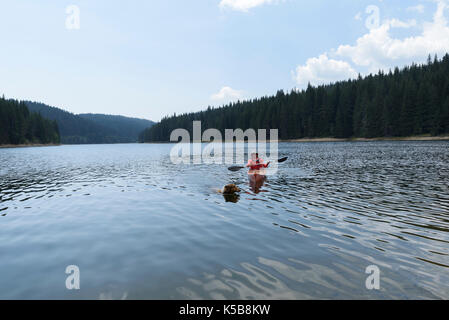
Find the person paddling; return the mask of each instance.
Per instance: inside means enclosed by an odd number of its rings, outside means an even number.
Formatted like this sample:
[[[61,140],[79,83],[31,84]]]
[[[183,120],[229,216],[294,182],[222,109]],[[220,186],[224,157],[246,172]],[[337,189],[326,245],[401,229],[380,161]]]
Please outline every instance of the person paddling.
[[[267,168],[269,166],[270,162],[269,162],[265,164],[263,160],[264,159],[259,158],[259,154],[257,153],[252,153],[251,155],[251,159],[249,159],[247,164],[246,167],[250,168],[250,172],[253,171],[257,171],[263,168]]]

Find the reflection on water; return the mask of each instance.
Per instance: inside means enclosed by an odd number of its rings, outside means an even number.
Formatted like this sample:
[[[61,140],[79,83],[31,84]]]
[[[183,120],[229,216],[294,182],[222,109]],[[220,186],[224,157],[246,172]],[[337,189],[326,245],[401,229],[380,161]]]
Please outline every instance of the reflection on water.
[[[286,263],[275,260],[259,257],[258,266],[243,262],[240,267],[242,271],[227,269],[223,269],[219,274],[204,274],[201,279],[190,278],[186,282],[190,285],[176,288],[180,298],[201,299],[218,299],[222,300],[229,299],[254,299],[258,300],[275,299],[289,300],[294,299],[314,299],[318,297],[328,299],[336,298],[343,299],[349,299],[353,298],[362,299],[382,298],[384,294],[389,295],[393,294],[399,297],[407,297],[410,289],[414,291],[416,298],[439,298],[430,292],[415,287],[411,288],[403,285],[400,280],[408,282],[395,274],[395,279],[391,279],[388,273],[383,275],[383,282],[388,283],[388,290],[382,287],[379,292],[368,291],[364,286],[365,279],[362,273],[353,271],[342,265],[336,264],[329,266],[319,264],[307,263],[294,259],[288,259]]]
[[[237,194],[223,194],[223,196],[226,202],[238,203],[237,202],[239,201],[240,197],[240,195],[236,193]]]
[[[249,184],[251,189],[253,193],[257,194],[261,192],[265,192],[262,189],[262,188],[267,180],[267,176],[266,175],[254,174],[249,174],[248,176],[249,180]]]
[[[252,180],[245,171],[231,172],[220,164],[174,165],[169,160],[170,145],[118,145],[70,146],[0,150],[0,249],[1,255],[0,298],[171,299],[235,299],[382,298],[449,298],[449,142],[376,142],[372,143],[280,143],[279,154],[290,159],[280,165],[277,175]],[[74,264],[81,269],[81,290],[74,292],[65,289],[65,267]],[[367,291],[365,268],[375,264],[381,269],[381,290]],[[225,196],[215,191],[230,182],[240,187],[240,195]]]

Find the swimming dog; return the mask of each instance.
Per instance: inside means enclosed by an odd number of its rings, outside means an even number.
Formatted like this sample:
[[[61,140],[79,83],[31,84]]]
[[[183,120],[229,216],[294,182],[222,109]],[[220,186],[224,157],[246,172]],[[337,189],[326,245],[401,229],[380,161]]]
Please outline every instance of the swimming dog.
[[[233,195],[241,191],[239,187],[238,187],[234,184],[229,184],[225,186],[224,186],[222,190],[220,190],[220,194],[221,193],[224,195]]]

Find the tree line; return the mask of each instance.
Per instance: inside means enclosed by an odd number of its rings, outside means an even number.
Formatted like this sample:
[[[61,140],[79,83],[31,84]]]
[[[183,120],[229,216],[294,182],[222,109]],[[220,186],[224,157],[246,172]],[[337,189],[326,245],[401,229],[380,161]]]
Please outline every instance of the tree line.
[[[14,145],[21,144],[43,144],[58,143],[60,142],[60,138],[58,126],[56,122],[44,118],[38,113],[30,112],[25,103],[10,99],[6,100],[3,96],[0,100],[0,145],[5,144],[10,144]]]
[[[421,65],[413,64],[402,69],[396,68],[386,73],[382,71],[375,75],[371,74],[365,77],[359,75],[358,79],[338,82],[334,84],[315,86],[310,85],[304,90],[285,93],[281,90],[274,96],[236,102],[217,108],[208,107],[205,111],[165,117],[157,124],[143,131],[139,137],[140,142],[164,142],[169,141],[172,130],[179,128],[187,129],[192,135],[192,121],[202,121],[202,129],[215,128],[224,133],[224,129],[279,129],[279,139],[315,138],[322,137],[349,138],[402,137],[416,135],[440,135],[449,133],[449,53],[441,59],[429,57],[427,63]]]

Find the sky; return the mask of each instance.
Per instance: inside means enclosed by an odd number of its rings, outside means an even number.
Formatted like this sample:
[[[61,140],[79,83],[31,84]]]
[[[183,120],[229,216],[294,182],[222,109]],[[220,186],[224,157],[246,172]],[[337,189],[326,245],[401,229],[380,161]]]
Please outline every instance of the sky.
[[[314,0],[137,0],[129,1],[107,0],[1,0],[0,5],[0,93],[9,98],[38,101],[76,113],[94,113],[117,114],[159,121],[164,116],[202,110],[210,106],[219,106],[230,102],[275,94],[277,90],[304,89],[309,82],[313,85],[333,82],[406,65],[425,62],[429,54],[442,56],[449,51],[449,0]]]

